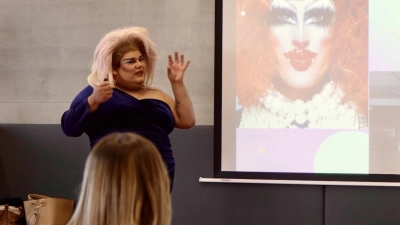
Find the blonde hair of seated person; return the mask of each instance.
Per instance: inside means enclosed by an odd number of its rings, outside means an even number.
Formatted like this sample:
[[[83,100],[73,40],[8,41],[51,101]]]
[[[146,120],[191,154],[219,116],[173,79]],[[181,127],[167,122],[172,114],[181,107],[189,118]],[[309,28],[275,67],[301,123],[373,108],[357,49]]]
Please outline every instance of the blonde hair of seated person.
[[[107,136],[102,139],[94,146],[87,159],[85,167],[83,180],[79,200],[74,213],[68,225],[170,225],[171,221],[171,206],[169,180],[166,168],[157,148],[149,141],[142,136],[132,133],[114,133]]]

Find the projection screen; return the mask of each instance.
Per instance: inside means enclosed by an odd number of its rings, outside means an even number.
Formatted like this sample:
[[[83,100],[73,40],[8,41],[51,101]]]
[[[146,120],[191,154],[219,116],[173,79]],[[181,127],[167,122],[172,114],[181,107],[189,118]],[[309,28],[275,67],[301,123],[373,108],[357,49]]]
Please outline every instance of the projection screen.
[[[215,178],[259,179],[289,181],[307,180],[313,181],[368,182],[400,182],[400,0],[242,0],[232,1],[216,0],[215,127]]]

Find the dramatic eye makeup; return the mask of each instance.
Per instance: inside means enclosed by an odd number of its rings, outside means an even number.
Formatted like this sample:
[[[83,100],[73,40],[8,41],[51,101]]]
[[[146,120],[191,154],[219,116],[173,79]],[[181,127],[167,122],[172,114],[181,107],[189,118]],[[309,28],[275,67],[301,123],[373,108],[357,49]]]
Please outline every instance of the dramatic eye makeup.
[[[305,25],[310,25],[312,24],[323,27],[328,27],[332,22],[334,16],[334,12],[332,8],[328,7],[324,8],[317,8],[307,11],[305,15]]]
[[[327,1],[320,1],[311,6],[305,10],[304,17],[304,25],[315,25],[321,27],[328,27],[332,23],[334,15],[334,9],[332,5]],[[297,15],[296,13],[296,9],[291,7],[289,4],[283,4],[283,1],[280,1],[276,4],[272,4],[268,15],[265,19],[266,24],[274,26],[289,25],[296,25],[298,21]]]
[[[275,26],[287,24],[291,24],[293,25],[297,24],[297,18],[296,14],[293,10],[293,9],[285,7],[271,7],[270,11],[267,18],[266,17],[266,22],[271,25]]]
[[[123,63],[128,64],[135,64],[135,63],[144,61],[144,56],[140,56],[137,61],[135,58],[131,58],[125,59],[124,58]]]

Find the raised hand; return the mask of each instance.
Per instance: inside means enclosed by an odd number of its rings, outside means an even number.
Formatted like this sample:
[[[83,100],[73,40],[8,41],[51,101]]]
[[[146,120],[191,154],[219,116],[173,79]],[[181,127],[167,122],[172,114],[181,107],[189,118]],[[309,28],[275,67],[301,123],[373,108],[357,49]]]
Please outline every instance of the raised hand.
[[[190,62],[190,60],[189,60],[185,62],[183,53],[179,56],[178,52],[175,52],[174,55],[174,60],[171,55],[168,55],[168,59],[169,61],[167,69],[168,69],[168,77],[171,83],[178,82],[183,82],[183,79],[184,73],[188,66]]]

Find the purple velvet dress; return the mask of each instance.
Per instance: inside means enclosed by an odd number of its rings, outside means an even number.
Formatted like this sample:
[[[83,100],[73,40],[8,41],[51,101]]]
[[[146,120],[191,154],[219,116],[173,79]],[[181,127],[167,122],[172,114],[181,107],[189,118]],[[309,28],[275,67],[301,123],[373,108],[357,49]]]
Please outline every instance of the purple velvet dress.
[[[169,137],[168,135],[173,131],[175,121],[171,110],[168,104],[160,100],[154,99],[145,99],[139,100],[132,96],[118,89],[114,89],[112,97],[104,103],[100,105],[98,109],[92,113],[89,112],[87,98],[92,94],[93,90],[92,86],[88,86],[76,96],[71,105],[69,110],[63,114],[61,122],[63,132],[68,136],[77,137],[85,133],[89,136],[91,147],[104,136],[113,132],[123,132],[125,131],[134,132],[143,136],[150,140],[158,148],[163,159],[167,166],[169,175],[171,179],[171,191],[173,182],[175,165]]]

